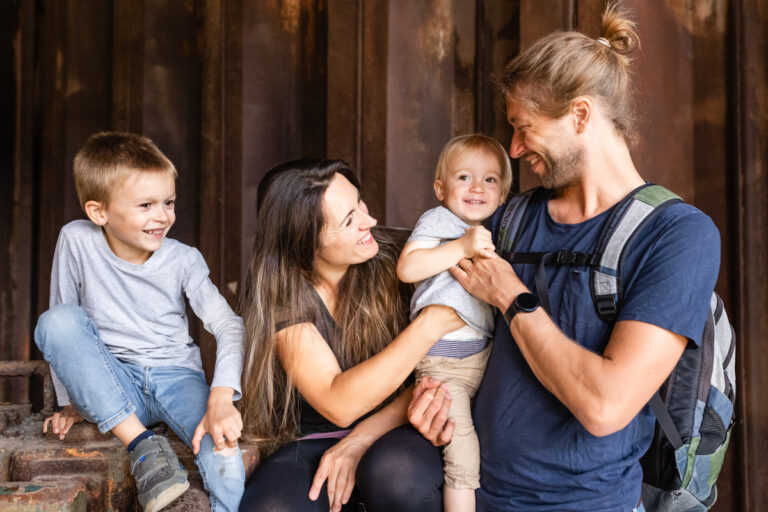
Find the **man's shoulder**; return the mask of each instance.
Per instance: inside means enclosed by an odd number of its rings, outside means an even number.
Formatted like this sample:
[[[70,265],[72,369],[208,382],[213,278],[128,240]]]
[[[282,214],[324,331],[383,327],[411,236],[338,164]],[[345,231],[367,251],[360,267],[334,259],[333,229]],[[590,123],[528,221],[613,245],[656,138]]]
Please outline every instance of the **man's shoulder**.
[[[674,237],[679,236],[684,236],[687,240],[691,237],[703,239],[711,239],[719,241],[719,231],[711,218],[698,208],[688,203],[680,202],[663,209],[657,214],[650,227],[650,232]]]

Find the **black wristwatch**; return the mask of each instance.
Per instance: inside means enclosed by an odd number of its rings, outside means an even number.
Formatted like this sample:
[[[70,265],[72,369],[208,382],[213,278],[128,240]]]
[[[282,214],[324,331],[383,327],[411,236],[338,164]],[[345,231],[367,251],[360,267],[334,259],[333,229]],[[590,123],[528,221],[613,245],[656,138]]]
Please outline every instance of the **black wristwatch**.
[[[524,292],[517,296],[509,307],[504,313],[504,317],[509,324],[518,312],[524,312],[528,313],[536,310],[540,306],[540,302],[537,296],[528,292]]]

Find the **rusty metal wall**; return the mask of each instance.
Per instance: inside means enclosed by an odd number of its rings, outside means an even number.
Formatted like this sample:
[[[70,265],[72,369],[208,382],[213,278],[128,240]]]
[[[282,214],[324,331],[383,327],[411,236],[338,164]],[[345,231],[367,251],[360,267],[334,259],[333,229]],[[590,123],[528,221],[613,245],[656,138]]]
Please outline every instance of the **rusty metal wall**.
[[[234,306],[252,242],[256,185],[270,165],[302,156],[325,156],[350,160],[362,180],[364,198],[382,223],[410,227],[421,212],[434,204],[431,183],[435,160],[443,143],[453,135],[477,129],[507,143],[511,133],[490,78],[520,47],[553,30],[576,28],[596,37],[605,0],[423,0],[285,0],[229,2],[218,0],[17,0],[0,4],[0,248],[0,359],[27,360],[39,357],[30,338],[37,316],[47,307],[50,264],[59,228],[80,215],[71,176],[71,160],[78,146],[90,133],[106,128],[145,132],[178,165],[178,219],[170,236],[201,248],[217,285]],[[768,371],[768,357],[760,346],[768,334],[768,228],[766,216],[767,123],[766,65],[768,0],[623,0],[634,11],[643,45],[635,63],[641,139],[632,156],[645,178],[666,185],[712,216],[724,240],[719,288],[734,321],[739,341],[739,417],[716,511],[758,510],[768,495],[761,483],[768,474]],[[16,376],[0,380],[0,400],[42,402],[42,391]],[[213,339],[196,324],[192,332],[203,348],[205,370],[211,371],[214,354]],[[524,164],[515,168],[515,189],[526,189],[535,183]]]

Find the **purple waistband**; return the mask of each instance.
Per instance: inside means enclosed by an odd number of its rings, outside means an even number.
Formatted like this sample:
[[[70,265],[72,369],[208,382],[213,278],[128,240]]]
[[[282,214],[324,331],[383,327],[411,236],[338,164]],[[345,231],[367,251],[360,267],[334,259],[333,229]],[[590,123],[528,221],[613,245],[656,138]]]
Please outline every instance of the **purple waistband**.
[[[302,437],[298,439],[298,441],[318,439],[340,439],[344,437],[351,432],[351,429],[345,429],[347,430],[342,430],[310,434]]]

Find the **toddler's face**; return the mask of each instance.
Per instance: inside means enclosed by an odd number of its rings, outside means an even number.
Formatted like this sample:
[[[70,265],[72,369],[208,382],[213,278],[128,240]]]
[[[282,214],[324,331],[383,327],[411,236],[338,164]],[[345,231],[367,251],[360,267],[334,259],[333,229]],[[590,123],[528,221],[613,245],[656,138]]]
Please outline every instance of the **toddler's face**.
[[[106,238],[112,252],[121,259],[137,264],[143,264],[154,251],[160,248],[163,239],[175,221],[175,181],[172,176],[161,172],[134,172],[111,191],[109,204],[105,209],[106,222],[103,226]]]
[[[497,157],[489,151],[481,150],[464,150],[456,154],[449,160],[446,175],[443,179],[436,180],[434,184],[436,195],[443,205],[468,224],[473,226],[480,225],[482,221],[491,216],[503,201],[501,188],[502,172]]]

